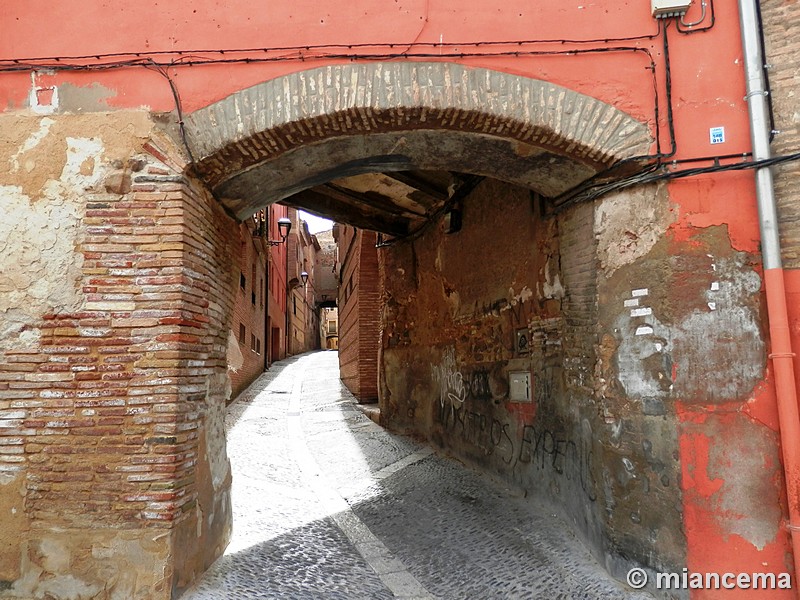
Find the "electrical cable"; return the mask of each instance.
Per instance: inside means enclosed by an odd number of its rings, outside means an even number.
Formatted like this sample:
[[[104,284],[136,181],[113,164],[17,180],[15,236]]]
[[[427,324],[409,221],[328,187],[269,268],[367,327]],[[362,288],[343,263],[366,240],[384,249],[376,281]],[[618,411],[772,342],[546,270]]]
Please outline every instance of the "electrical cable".
[[[608,193],[634,186],[666,180],[672,180],[705,174],[746,170],[770,167],[800,160],[800,151],[790,154],[780,155],[756,161],[743,161],[726,164],[719,164],[717,160],[713,166],[701,167],[656,173],[651,171],[643,172],[609,183],[596,185],[594,190],[583,189],[578,193],[564,198],[560,197],[553,200],[558,212],[578,202],[593,200]],[[696,161],[701,159],[686,159],[682,161],[675,161],[675,163]],[[726,157],[740,157],[743,155],[726,155]],[[715,157],[720,160],[725,157]],[[665,169],[664,164],[660,168]]]
[[[490,52],[449,52],[445,53],[425,52],[375,53],[366,54],[352,53],[327,54],[310,57],[305,55],[281,56],[274,57],[210,58],[197,56],[191,57],[184,56],[179,59],[171,61],[159,61],[141,58],[135,60],[88,64],[68,63],[58,62],[54,63],[42,62],[0,61],[0,72],[15,72],[35,70],[64,71],[80,71],[103,70],[142,66],[169,68],[181,66],[198,66],[224,64],[249,64],[268,63],[295,60],[385,60],[409,58],[484,58],[503,57],[564,56],[618,52],[636,52],[645,54],[652,60],[652,53],[646,48],[635,46],[608,46],[608,47],[562,50],[513,50]]]
[[[185,126],[184,115],[182,108],[182,102],[176,85],[173,79],[169,74],[166,68],[154,67],[145,67],[152,68],[166,79],[170,87],[174,100],[178,121],[179,130],[182,141],[188,155],[190,164],[194,166],[195,159],[188,141],[188,137]]]
[[[645,34],[634,36],[585,39],[555,38],[520,40],[497,40],[450,42],[415,42],[411,45],[407,42],[340,44],[328,44],[220,49],[171,50],[139,52],[121,52],[53,57],[36,57],[9,59],[0,59],[0,62],[22,62],[76,60],[99,60],[109,58],[130,56],[138,59],[156,56],[180,56],[190,54],[228,54],[281,52],[294,51],[307,51],[329,49],[341,49],[378,48],[427,47],[437,48],[448,47],[472,47],[505,45],[562,44],[600,44],[641,41],[654,39],[659,36],[660,30],[652,34]]]
[[[467,197],[485,177],[477,175],[467,175],[465,179],[448,200],[444,202],[442,206],[431,214],[416,228],[407,234],[400,236],[396,236],[386,241],[379,239],[375,247],[380,248],[391,246],[400,241],[411,241],[419,237],[424,231],[428,227],[438,219],[442,215]]]
[[[141,67],[155,71],[167,79],[175,102],[180,134],[192,164],[196,162],[189,144],[184,122],[180,96],[176,84],[168,72],[169,68],[219,64],[247,64],[284,61],[299,58],[286,56],[225,58],[192,57],[185,55],[176,60],[168,61],[157,61],[151,58],[140,57],[134,60],[84,64],[66,63],[59,60],[54,63],[27,63],[15,60],[10,64],[6,61],[0,61],[0,72],[13,72],[45,70],[59,72],[104,70]],[[400,58],[463,58],[478,57],[485,58],[509,56],[574,56],[584,54],[593,54],[623,52],[642,53],[649,59],[649,68],[653,74],[655,122],[658,136],[658,106],[659,102],[655,60],[649,49],[636,46],[605,46],[597,48],[585,48],[558,50],[521,50],[493,52],[422,53],[418,52],[407,52],[391,54],[329,54],[315,58],[333,60],[388,60]],[[302,61],[307,57],[299,57]]]
[[[651,67],[653,72],[655,105],[654,111],[656,154],[640,155],[622,159],[578,185],[559,196],[569,198],[583,194],[584,190],[601,185],[605,185],[604,181],[618,173],[627,165],[648,163],[640,169],[639,173],[648,173],[659,168],[664,159],[673,157],[677,152],[677,144],[675,135],[671,69],[667,28],[670,23],[666,22],[658,27],[662,37],[665,71],[665,91],[667,107],[667,123],[670,142],[670,151],[666,153],[661,152],[660,103],[656,73],[656,66],[651,54]]]
[[[700,20],[694,23],[684,23],[682,17],[677,22],[676,28],[679,33],[687,35],[707,31],[714,27],[715,23],[715,13],[713,0],[708,0],[710,19],[709,24],[703,27],[695,29],[694,26],[701,23],[705,20],[705,0],[703,3],[703,14]],[[682,24],[685,28],[680,28]]]
[[[773,141],[776,133],[774,107],[772,99],[772,92],[769,77],[769,65],[763,63],[762,70],[770,123],[770,127],[769,142]],[[767,56],[762,13],[760,2],[755,3],[760,46],[762,58]]]
[[[707,12],[707,0],[701,0],[701,14],[700,18],[696,21],[689,23],[685,23],[684,18],[685,14],[680,16],[679,21],[679,25],[681,25],[685,28],[691,28],[696,26],[700,24],[705,20]]]

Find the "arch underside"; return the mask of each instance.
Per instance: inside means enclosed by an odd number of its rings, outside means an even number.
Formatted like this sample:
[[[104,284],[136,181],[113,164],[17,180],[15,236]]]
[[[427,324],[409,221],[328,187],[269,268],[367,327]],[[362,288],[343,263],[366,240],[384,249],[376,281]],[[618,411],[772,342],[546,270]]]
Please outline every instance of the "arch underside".
[[[187,117],[187,133],[197,161],[196,170],[232,214],[243,220],[269,203],[282,201],[360,227],[401,235],[439,211],[461,184],[460,173],[491,177],[526,187],[546,197],[556,197],[623,158],[646,154],[652,142],[648,127],[606,103],[546,82],[448,63],[379,63],[330,66],[289,75],[242,91]],[[431,178],[440,184],[431,188]]]

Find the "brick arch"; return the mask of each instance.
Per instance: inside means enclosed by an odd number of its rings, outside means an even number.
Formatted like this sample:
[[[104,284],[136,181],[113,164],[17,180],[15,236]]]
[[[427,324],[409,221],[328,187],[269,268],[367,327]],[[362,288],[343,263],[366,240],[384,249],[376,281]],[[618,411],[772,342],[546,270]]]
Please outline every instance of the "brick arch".
[[[248,88],[186,116],[187,135],[199,174],[233,213],[242,219],[264,205],[333,178],[367,172],[418,169],[447,169],[489,175],[554,195],[619,160],[647,153],[653,141],[647,125],[604,102],[554,84],[507,73],[449,63],[395,62],[333,65],[295,73]]]

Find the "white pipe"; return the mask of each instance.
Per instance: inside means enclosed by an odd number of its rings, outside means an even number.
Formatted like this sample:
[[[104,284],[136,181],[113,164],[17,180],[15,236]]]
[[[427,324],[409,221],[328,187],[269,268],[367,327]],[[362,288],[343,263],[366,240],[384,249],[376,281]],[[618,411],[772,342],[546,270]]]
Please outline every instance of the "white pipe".
[[[747,93],[746,98],[749,106],[753,160],[761,160],[770,158],[770,129],[769,110],[763,70],[764,60],[762,56],[757,11],[755,0],[739,0],[740,19]],[[772,173],[768,167],[756,169],[757,200],[760,220],[762,248],[762,258],[765,269],[781,268],[781,255],[776,204],[775,200]]]
[[[791,538],[795,570],[795,593],[800,594],[797,584],[800,573],[800,413],[798,409],[797,390],[794,372],[794,357],[789,326],[784,274],[782,267],[777,211],[772,175],[768,166],[756,169],[756,188],[762,247],[762,257],[769,326],[772,365],[779,421],[781,448],[788,505],[789,521],[787,525]],[[770,158],[770,125],[763,69],[764,65],[760,41],[759,20],[755,0],[738,0],[742,40],[753,153],[754,161]]]

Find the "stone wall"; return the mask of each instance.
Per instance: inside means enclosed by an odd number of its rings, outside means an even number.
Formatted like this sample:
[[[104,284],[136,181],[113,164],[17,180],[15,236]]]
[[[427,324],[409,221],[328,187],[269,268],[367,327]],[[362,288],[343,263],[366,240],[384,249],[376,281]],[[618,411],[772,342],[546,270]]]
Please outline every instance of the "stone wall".
[[[4,597],[168,598],[207,566],[223,549],[230,528],[229,469],[224,447],[223,408],[230,390],[225,357],[235,281],[227,274],[239,271],[232,253],[234,225],[202,187],[183,174],[181,151],[145,112],[118,112],[109,114],[36,116],[11,114],[0,117],[7,143],[2,146],[0,188],[5,203],[2,296],[3,328],[0,335],[0,503],[7,512],[2,528],[0,588]]]
[[[464,202],[462,231],[447,236],[440,225],[413,242],[400,242],[380,252],[384,294],[381,382],[381,415],[387,425],[428,437],[438,445],[523,487],[535,501],[548,503],[570,520],[611,572],[621,577],[633,563],[659,571],[678,571],[687,563],[687,528],[696,554],[703,545],[700,527],[719,544],[724,537],[736,536],[765,557],[779,556],[787,540],[782,530],[781,475],[770,398],[762,386],[766,357],[757,255],[735,249],[725,226],[694,227],[676,222],[679,214],[664,185],[635,188],[551,215],[529,191],[487,179]],[[518,372],[531,373],[531,403],[511,400],[511,375]]]
[[[487,179],[464,202],[462,231],[449,235],[433,228],[413,244],[401,242],[380,252],[385,291],[381,410],[386,424],[427,436],[441,446],[500,475],[527,490],[535,500],[557,506],[612,569],[621,555],[650,566],[678,567],[683,564],[682,522],[676,453],[674,418],[663,425],[671,434],[649,445],[626,448],[624,460],[646,468],[636,477],[654,479],[652,490],[640,490],[635,511],[619,500],[633,476],[616,472],[624,457],[610,455],[619,444],[620,432],[610,416],[622,408],[607,398],[602,382],[617,375],[597,372],[609,351],[601,341],[598,244],[608,226],[598,227],[593,205],[579,205],[559,215],[547,214],[540,199],[526,190]],[[531,374],[531,402],[511,400],[511,373]],[[625,439],[648,437],[637,417],[631,415]],[[647,461],[658,462],[662,470],[655,475]]]

